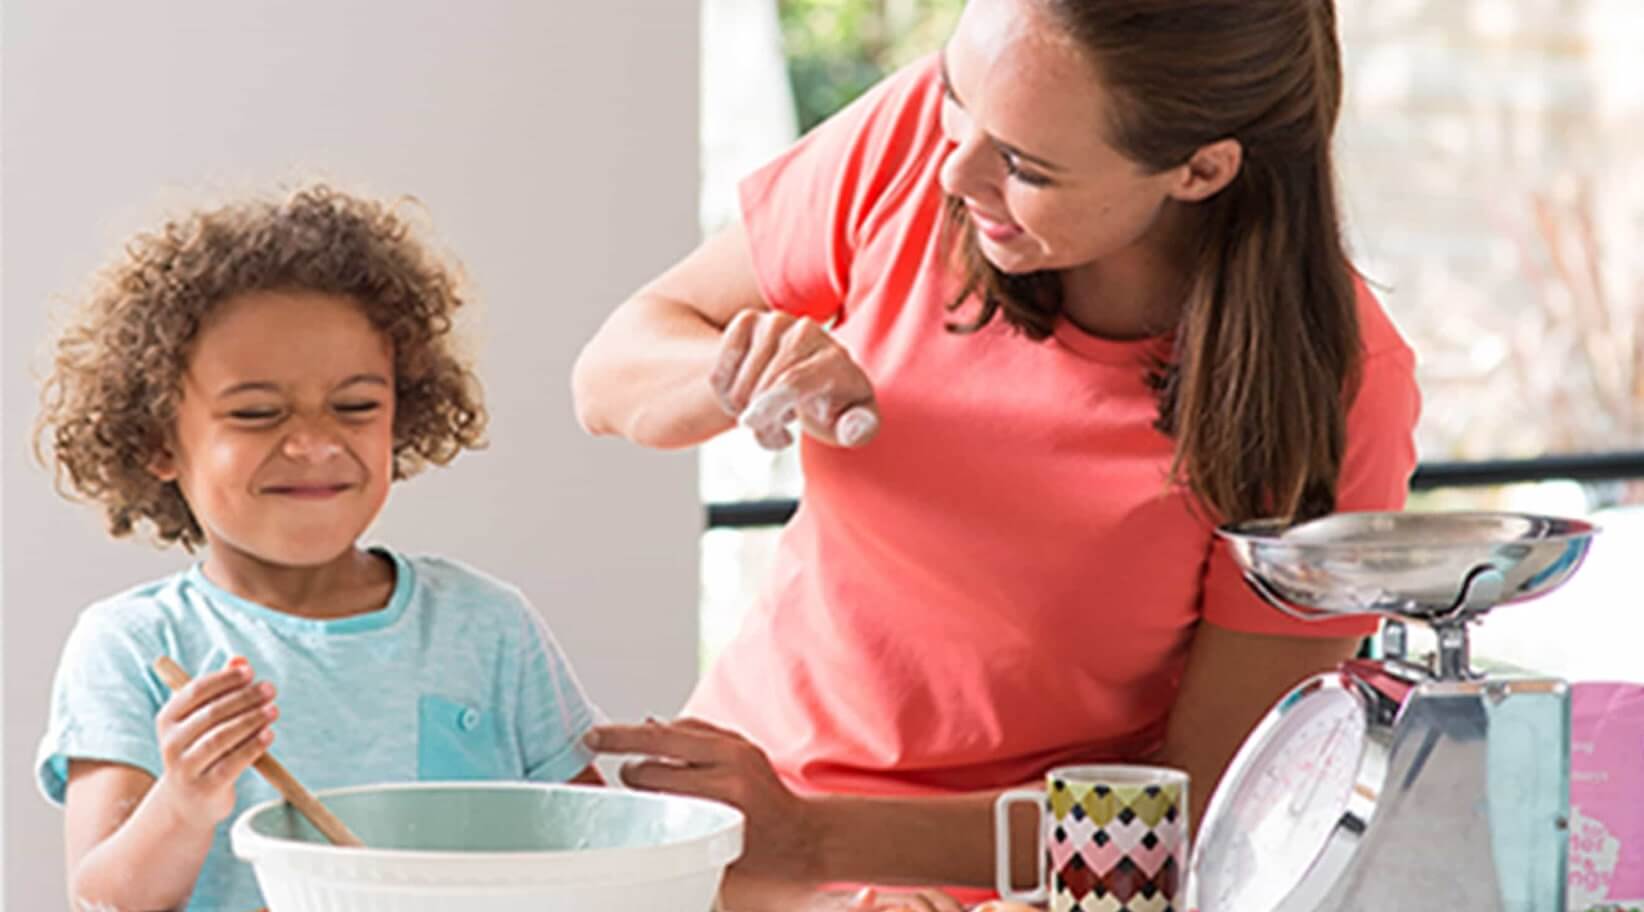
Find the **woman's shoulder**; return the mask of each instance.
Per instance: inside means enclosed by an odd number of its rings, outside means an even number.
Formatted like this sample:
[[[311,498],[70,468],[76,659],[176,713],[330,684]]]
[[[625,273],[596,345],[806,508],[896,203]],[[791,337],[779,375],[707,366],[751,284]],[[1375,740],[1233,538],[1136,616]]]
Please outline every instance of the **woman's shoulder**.
[[[1357,316],[1362,349],[1366,360],[1377,359],[1392,356],[1395,360],[1414,359],[1413,349],[1403,335],[1368,279],[1355,270],[1354,277]]]

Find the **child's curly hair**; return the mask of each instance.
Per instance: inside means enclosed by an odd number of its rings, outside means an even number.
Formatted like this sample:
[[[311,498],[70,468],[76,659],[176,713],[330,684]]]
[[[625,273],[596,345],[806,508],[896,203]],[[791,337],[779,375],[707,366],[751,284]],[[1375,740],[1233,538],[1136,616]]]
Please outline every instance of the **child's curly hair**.
[[[299,190],[281,202],[257,200],[194,213],[128,243],[123,258],[101,273],[78,316],[57,341],[53,369],[42,390],[42,410],[33,435],[37,456],[49,440],[58,490],[102,504],[112,536],[125,536],[146,519],[159,544],[180,543],[189,550],[205,541],[203,532],[176,484],[158,480],[147,467],[170,440],[191,345],[211,311],[230,298],[256,291],[302,291],[346,296],[358,302],[372,324],[393,342],[395,376],[394,479],[406,478],[429,463],[445,465],[464,449],[481,447],[487,418],[477,377],[455,353],[451,334],[454,312],[464,304],[452,269],[423,246],[395,209],[318,185]]]

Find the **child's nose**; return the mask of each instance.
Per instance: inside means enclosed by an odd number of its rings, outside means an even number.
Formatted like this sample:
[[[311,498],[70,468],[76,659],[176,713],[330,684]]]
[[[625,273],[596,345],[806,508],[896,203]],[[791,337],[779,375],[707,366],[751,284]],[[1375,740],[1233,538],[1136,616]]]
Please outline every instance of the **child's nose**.
[[[320,428],[305,427],[296,429],[287,435],[283,442],[283,454],[288,458],[299,461],[312,462],[324,462],[342,453],[342,445],[334,435]]]

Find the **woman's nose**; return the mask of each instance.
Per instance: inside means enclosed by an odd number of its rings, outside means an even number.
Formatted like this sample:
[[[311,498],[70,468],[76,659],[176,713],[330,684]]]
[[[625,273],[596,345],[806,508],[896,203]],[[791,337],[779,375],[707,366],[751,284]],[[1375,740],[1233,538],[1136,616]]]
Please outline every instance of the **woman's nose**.
[[[983,144],[979,137],[971,136],[957,143],[945,159],[939,171],[939,181],[946,194],[966,200],[984,199],[990,195],[990,188],[993,178],[988,172]]]

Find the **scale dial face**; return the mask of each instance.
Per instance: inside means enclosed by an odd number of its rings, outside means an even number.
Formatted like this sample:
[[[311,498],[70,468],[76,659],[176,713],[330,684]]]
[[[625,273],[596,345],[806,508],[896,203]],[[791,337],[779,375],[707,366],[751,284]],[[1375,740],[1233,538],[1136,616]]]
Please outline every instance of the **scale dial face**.
[[[1312,678],[1287,695],[1267,716],[1241,748],[1208,806],[1194,863],[1200,907],[1204,912],[1253,912],[1273,909],[1297,887],[1322,853],[1352,795],[1366,747],[1369,713],[1368,700],[1334,673]]]

